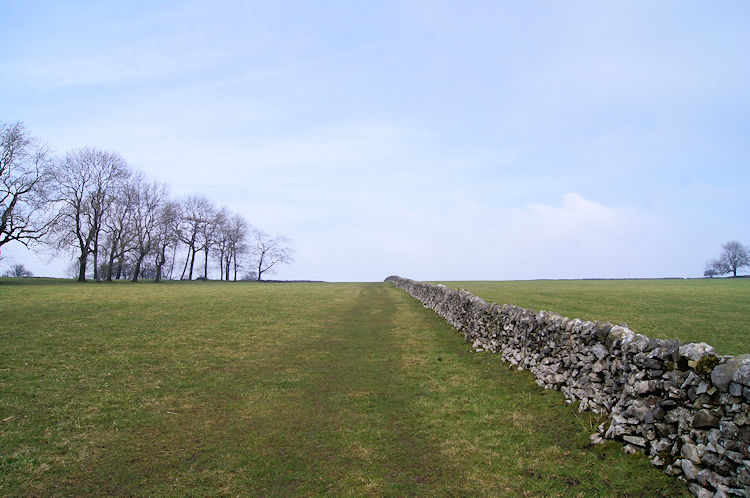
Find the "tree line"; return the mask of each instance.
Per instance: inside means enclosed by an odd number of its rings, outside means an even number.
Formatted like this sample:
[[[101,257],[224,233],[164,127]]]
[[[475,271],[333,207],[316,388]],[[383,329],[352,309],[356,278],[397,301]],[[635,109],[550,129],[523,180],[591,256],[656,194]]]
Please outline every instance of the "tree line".
[[[171,198],[167,185],[148,178],[143,172],[131,169],[120,154],[91,147],[83,147],[56,158],[45,143],[30,134],[21,122],[9,124],[0,122],[0,250],[6,243],[17,242],[29,246],[41,243],[56,250],[75,254],[75,275],[79,281],[85,281],[89,275],[98,280],[153,278],[156,282],[166,279],[208,279],[209,267],[218,267],[221,280],[237,280],[241,271],[242,277],[260,280],[280,265],[292,263],[292,249],[284,236],[271,236],[253,226],[240,214],[216,205],[204,195],[195,194],[179,199]]]

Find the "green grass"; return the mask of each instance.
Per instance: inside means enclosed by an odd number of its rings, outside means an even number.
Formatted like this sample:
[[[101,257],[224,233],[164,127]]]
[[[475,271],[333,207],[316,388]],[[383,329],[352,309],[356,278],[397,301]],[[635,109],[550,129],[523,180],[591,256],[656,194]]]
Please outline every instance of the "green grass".
[[[568,317],[589,320],[609,321],[615,324],[625,323],[636,332],[653,337],[678,339],[683,342],[707,342],[721,354],[737,355],[750,352],[750,279],[607,280],[468,282],[442,282],[450,288],[465,288],[488,302],[509,303],[532,309],[552,311]]]
[[[252,284],[246,283],[80,284],[68,282],[0,280],[0,495],[217,494],[252,496],[337,495],[654,496],[687,494],[684,485],[652,467],[643,455],[625,455],[617,443],[591,447],[587,438],[598,420],[565,404],[559,393],[538,389],[529,373],[512,370],[495,355],[472,353],[460,335],[415,300],[389,284]]]

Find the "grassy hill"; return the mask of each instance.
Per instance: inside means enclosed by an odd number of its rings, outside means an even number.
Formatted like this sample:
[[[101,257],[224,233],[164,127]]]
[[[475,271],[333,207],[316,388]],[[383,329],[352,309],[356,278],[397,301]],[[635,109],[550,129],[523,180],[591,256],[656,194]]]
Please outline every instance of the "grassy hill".
[[[626,455],[617,443],[591,447],[588,436],[599,420],[566,404],[559,393],[539,390],[530,374],[510,369],[495,355],[470,352],[460,335],[415,300],[388,284],[267,284],[204,282],[148,284],[82,284],[60,281],[0,280],[0,495],[202,494],[259,495],[605,495],[672,496],[686,494],[685,486],[653,467],[642,455]]]

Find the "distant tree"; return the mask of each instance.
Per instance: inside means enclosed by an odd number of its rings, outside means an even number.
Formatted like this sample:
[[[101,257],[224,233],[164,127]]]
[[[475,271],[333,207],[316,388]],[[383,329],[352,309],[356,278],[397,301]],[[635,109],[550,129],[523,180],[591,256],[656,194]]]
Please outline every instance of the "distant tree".
[[[710,278],[725,273],[720,271],[720,262],[717,260],[712,260],[706,264],[704,272],[704,277],[708,277]]]
[[[198,250],[204,251],[204,269],[202,277],[203,280],[208,280],[208,270],[209,252],[215,247],[219,231],[219,224],[217,218],[217,213],[215,205],[212,202],[208,201],[202,204],[203,209],[202,214],[203,221],[200,226],[199,233],[200,244]]]
[[[77,281],[85,281],[88,257],[93,256],[94,279],[98,279],[98,263],[99,239],[105,217],[114,200],[115,185],[127,176],[128,166],[119,154],[91,148],[83,148],[69,153],[56,165],[52,174],[52,181],[59,210],[59,216],[56,221],[55,230],[56,234],[55,241],[59,249],[67,249],[72,245],[77,247],[79,267]]]
[[[47,216],[46,199],[51,161],[48,147],[28,133],[21,122],[10,124],[0,123],[0,247],[10,242],[17,241],[27,246],[32,242],[40,241],[50,228],[52,219]]]
[[[106,275],[106,280],[111,281],[114,275],[118,280],[122,275],[122,271],[125,259],[132,246],[133,232],[131,228],[132,212],[134,207],[136,190],[131,183],[130,172],[126,172],[123,178],[115,187],[113,193],[114,199],[104,219],[103,232],[106,238],[104,244],[108,257],[107,264],[100,269],[100,273]],[[115,276],[115,260],[117,264],[117,270]]]
[[[214,244],[215,249],[218,253],[219,264],[220,268],[220,280],[224,280],[225,272],[225,262],[229,251],[228,220],[230,216],[228,211],[225,207],[222,207],[216,214],[214,222],[216,226],[216,234]],[[226,280],[229,280],[227,271],[227,276]]]
[[[230,281],[230,272],[234,267],[233,274],[233,280],[237,281],[237,272],[240,265],[239,261],[244,253],[247,251],[247,238],[249,234],[250,225],[242,215],[236,213],[231,215],[224,207],[219,212],[216,217],[217,232],[215,245],[219,253],[220,269],[221,275],[220,279]]]
[[[155,274],[154,278],[156,282],[160,282],[163,277],[163,268],[167,261],[167,251],[172,247],[172,262],[174,262],[176,247],[178,240],[177,235],[180,222],[180,207],[179,203],[172,201],[167,201],[161,205],[158,214],[155,235]],[[171,270],[169,270],[167,278],[171,278]]]
[[[252,257],[254,258],[255,266],[257,273],[257,280],[261,281],[264,273],[268,272],[272,273],[279,264],[288,264],[293,262],[292,251],[287,244],[291,241],[283,236],[272,237],[257,229],[253,231],[250,244]]]
[[[737,271],[744,267],[750,266],[750,249],[739,242],[735,240],[725,243],[722,247],[722,251],[719,258],[708,263],[704,275],[707,276],[721,275],[729,273],[732,273],[733,277],[737,277]]]
[[[182,274],[180,279],[184,279],[189,264],[188,280],[192,280],[195,257],[198,251],[203,250],[205,245],[205,240],[201,237],[207,230],[205,225],[212,222],[213,210],[213,205],[206,197],[198,195],[191,195],[184,199],[181,206],[182,216],[180,227],[178,231],[179,240],[185,244],[188,249]]]
[[[254,270],[250,270],[243,275],[240,280],[245,281],[253,281],[257,280],[257,274]]]
[[[135,192],[132,214],[132,223],[134,255],[135,263],[132,280],[137,283],[144,259],[156,249],[159,221],[160,209],[167,197],[167,186],[156,182],[149,182],[142,173],[138,172],[134,176],[132,184]]]
[[[13,264],[7,272],[3,276],[7,277],[16,278],[28,278],[33,277],[32,272],[26,269],[23,264]]]
[[[238,261],[247,253],[249,248],[247,239],[250,233],[250,226],[246,219],[241,214],[234,214],[229,220],[227,226],[228,248],[226,263],[226,280],[229,280],[230,261],[233,266],[233,281],[237,280],[238,267],[240,266]]]

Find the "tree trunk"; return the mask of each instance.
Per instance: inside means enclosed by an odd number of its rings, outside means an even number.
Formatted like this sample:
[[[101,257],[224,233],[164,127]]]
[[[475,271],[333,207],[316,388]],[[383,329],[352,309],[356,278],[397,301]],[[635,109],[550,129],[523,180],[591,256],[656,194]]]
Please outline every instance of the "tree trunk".
[[[237,266],[236,257],[236,253],[237,252],[233,253],[234,271],[234,280],[236,283],[237,279]]]
[[[132,280],[133,282],[137,282],[138,280],[139,275],[142,262],[145,256],[146,255],[141,255],[137,258]]]
[[[175,262],[177,249],[177,245],[175,242],[175,244],[171,260],[171,262],[167,277],[167,279],[171,280]]]
[[[207,271],[208,261],[209,251],[208,246],[206,246],[205,251],[204,271],[204,277],[207,281],[208,279],[208,275]]]
[[[219,258],[220,264],[220,280],[224,280],[224,251],[223,248],[220,252]]]
[[[112,244],[110,250],[109,259],[107,269],[107,276],[106,280],[110,282],[112,281],[113,270],[114,264],[115,254],[116,256],[117,244],[115,240]]]
[[[116,278],[118,280],[120,280],[122,275],[124,262],[125,252],[125,243],[122,239],[118,256],[118,266]]]
[[[82,254],[79,258],[79,270],[78,279],[76,279],[80,282],[85,282],[86,280],[86,272],[87,254]]]
[[[193,269],[194,267],[194,263],[196,252],[197,251],[193,250],[192,253],[190,260],[190,265],[189,276],[188,280],[192,280]]]
[[[156,271],[154,282],[157,283],[161,281],[162,271],[162,267],[166,262],[166,246],[164,246],[157,254],[155,261]]]
[[[99,234],[98,229],[94,238],[93,260],[94,266],[93,276],[95,281],[99,281],[98,268],[98,238]]]
[[[184,277],[187,270],[187,268],[191,253],[191,248],[192,248],[189,244],[188,247],[188,251],[186,255],[185,265],[184,266],[183,271],[181,275],[180,280],[184,280]]]

